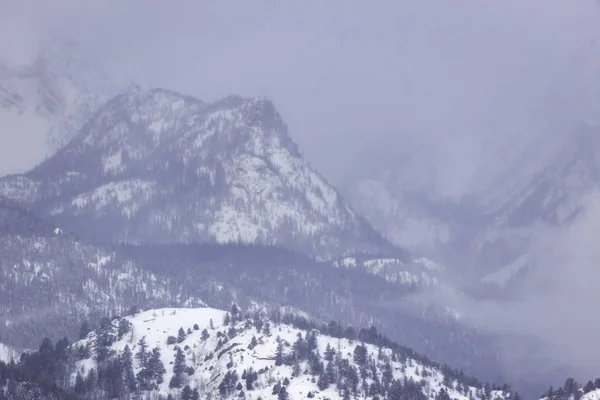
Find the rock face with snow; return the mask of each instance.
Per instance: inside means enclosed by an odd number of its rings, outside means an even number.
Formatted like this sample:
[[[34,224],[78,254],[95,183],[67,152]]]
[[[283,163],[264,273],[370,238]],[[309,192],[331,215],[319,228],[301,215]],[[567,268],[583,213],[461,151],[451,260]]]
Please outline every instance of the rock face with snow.
[[[362,256],[349,256],[333,261],[333,267],[351,270],[358,270],[367,274],[371,274],[382,278],[388,282],[413,287],[426,287],[437,286],[443,283],[444,279],[444,268],[428,259],[422,257],[412,260],[405,260],[398,258],[381,258]]]
[[[76,138],[54,156],[27,174],[8,177],[0,182],[0,194],[28,206],[63,226],[104,240],[143,243],[233,242],[278,245],[323,257],[328,257],[357,252],[390,252],[393,248],[342,200],[340,195],[315,171],[305,162],[298,148],[288,135],[286,125],[270,101],[263,98],[245,99],[233,96],[211,104],[168,91],[135,89],[113,99],[85,125]]]
[[[12,361],[18,361],[19,358],[21,354],[21,351],[17,350],[17,349],[7,345],[0,342],[0,362],[9,363]]]
[[[48,39],[40,44],[37,56],[24,65],[14,65],[0,59],[0,119],[2,123],[2,136],[0,140],[0,160],[9,160],[5,162],[0,161],[0,175],[28,170],[54,153],[72,139],[85,122],[109,98],[117,93],[117,85],[84,55],[83,51],[73,42],[60,39]],[[20,158],[15,158],[13,154],[20,154]]]
[[[344,337],[342,329],[336,330],[335,324],[325,328],[328,332],[302,329],[268,320],[259,314],[244,316],[233,309],[231,313],[208,308],[198,309],[156,309],[113,321],[72,346],[73,351],[82,356],[73,374],[74,383],[78,374],[84,379],[93,370],[97,371],[119,357],[127,365],[131,365],[130,373],[125,369],[124,376],[137,377],[137,388],[145,399],[159,394],[177,397],[197,390],[201,398],[249,398],[253,399],[290,398],[340,399],[355,396],[363,398],[418,399],[510,399],[515,397],[507,391],[484,389],[478,382],[450,369],[445,369],[399,346],[391,347],[373,330],[359,331],[360,341]]]

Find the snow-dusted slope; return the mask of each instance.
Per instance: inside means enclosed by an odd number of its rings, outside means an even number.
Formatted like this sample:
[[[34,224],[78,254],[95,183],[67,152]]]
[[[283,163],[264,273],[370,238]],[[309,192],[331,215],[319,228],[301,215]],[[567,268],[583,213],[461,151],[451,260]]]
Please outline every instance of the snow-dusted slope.
[[[580,397],[580,400],[600,400],[600,389],[597,389],[585,394],[584,393],[582,397]]]
[[[213,309],[163,309],[151,310],[125,318],[128,324],[119,319],[113,320],[111,325],[91,333],[87,338],[72,345],[77,354],[85,354],[72,378],[74,383],[77,372],[84,377],[99,366],[96,360],[99,354],[115,357],[122,354],[127,346],[133,355],[133,370],[135,377],[152,362],[144,364],[143,357],[135,357],[141,348],[140,340],[144,340],[148,352],[158,347],[165,372],[160,374],[161,380],[153,379],[149,385],[154,393],[178,396],[185,385],[198,389],[200,397],[262,399],[283,398],[278,392],[284,390],[290,398],[340,399],[355,395],[364,398],[384,397],[402,399],[400,393],[413,393],[411,399],[436,399],[442,389],[453,399],[482,399],[485,390],[467,384],[476,381],[452,376],[450,371],[442,371],[437,365],[415,359],[410,355],[390,349],[343,338],[334,338],[315,331],[308,331],[266,320],[258,315],[244,318]],[[488,399],[512,399],[511,393],[488,389]]]
[[[385,171],[381,176],[362,180],[353,185],[349,190],[351,200],[354,207],[365,215],[370,222],[395,244],[412,250],[429,252],[448,242],[450,234],[449,221],[445,221],[430,210],[424,207],[423,199],[411,199],[411,195],[404,186],[402,182],[397,182],[390,171]]]
[[[72,41],[54,38],[49,38],[40,42],[37,56],[25,64],[16,64],[8,60],[3,60],[0,53],[0,127],[2,131],[0,138],[0,176],[9,173],[24,172],[53,154],[73,137],[91,115],[109,98],[117,93],[117,83],[105,75],[96,64],[86,58],[82,50]]]
[[[422,287],[437,286],[443,283],[441,279],[444,268],[430,260],[425,258],[420,258],[412,260],[405,260],[397,258],[384,258],[352,256],[340,258],[331,264],[336,268],[354,269],[383,278],[388,282],[403,285],[415,287]]]
[[[140,268],[130,259],[120,256],[114,250],[83,241],[72,235],[65,234],[59,229],[42,221],[34,215],[0,199],[0,338],[9,343],[26,347],[43,335],[71,334],[83,317],[95,319],[103,315],[123,312],[132,306],[145,304],[159,306],[171,305],[190,306],[203,304],[193,293],[192,288],[185,288],[173,279],[156,275]]]
[[[287,133],[287,127],[271,102],[263,98],[248,99],[229,97],[213,104],[164,90],[134,90],[113,99],[93,118],[87,122],[78,137],[57,154],[26,175],[8,177],[0,182],[0,194],[33,208],[62,224],[107,240],[150,243],[195,242],[200,241],[258,243],[283,246],[324,257],[356,252],[389,252],[391,248],[362,218],[346,205],[338,193],[314,170],[305,162],[298,148]]]

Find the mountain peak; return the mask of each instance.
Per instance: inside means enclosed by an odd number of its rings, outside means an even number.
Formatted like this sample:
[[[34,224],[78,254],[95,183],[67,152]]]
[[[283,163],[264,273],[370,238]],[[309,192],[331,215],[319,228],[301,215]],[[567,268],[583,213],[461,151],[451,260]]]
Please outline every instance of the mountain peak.
[[[387,252],[391,246],[344,203],[340,195],[304,160],[298,147],[290,137],[286,125],[272,102],[265,97],[247,98],[231,96],[210,104],[189,96],[162,89],[145,90],[134,86],[125,93],[112,99],[89,120],[75,139],[54,156],[24,176],[10,177],[0,182],[0,194],[30,205],[65,229],[86,231],[101,239],[140,243],[237,242],[283,246],[321,257],[329,257],[358,252]]]

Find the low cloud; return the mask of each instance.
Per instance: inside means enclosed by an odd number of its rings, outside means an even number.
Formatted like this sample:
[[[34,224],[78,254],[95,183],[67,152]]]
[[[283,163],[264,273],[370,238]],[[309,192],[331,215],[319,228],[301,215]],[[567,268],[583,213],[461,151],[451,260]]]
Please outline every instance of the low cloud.
[[[561,227],[549,227],[539,230],[531,250],[531,268],[520,283],[521,287],[515,297],[507,301],[475,301],[452,290],[441,290],[416,299],[447,305],[457,310],[474,326],[497,337],[507,379],[519,386],[532,386],[538,390],[546,389],[551,384],[560,385],[568,375],[584,382],[597,377],[600,370],[600,349],[598,345],[600,292],[600,192],[594,192],[586,197],[583,203],[583,211],[571,224]]]

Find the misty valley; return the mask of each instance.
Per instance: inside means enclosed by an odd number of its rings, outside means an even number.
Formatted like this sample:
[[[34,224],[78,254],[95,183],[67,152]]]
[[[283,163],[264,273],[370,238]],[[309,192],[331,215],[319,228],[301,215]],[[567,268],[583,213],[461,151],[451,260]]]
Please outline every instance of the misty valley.
[[[600,355],[597,350],[596,312],[600,175],[600,6],[592,0],[566,6],[559,0],[452,5],[385,4],[384,14],[365,4],[240,4],[231,8],[199,2],[128,4],[109,2],[87,8],[72,1],[0,4],[0,400],[158,399],[177,400],[245,399],[250,400],[600,400]]]

